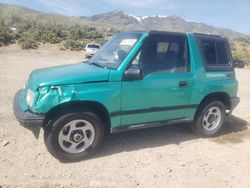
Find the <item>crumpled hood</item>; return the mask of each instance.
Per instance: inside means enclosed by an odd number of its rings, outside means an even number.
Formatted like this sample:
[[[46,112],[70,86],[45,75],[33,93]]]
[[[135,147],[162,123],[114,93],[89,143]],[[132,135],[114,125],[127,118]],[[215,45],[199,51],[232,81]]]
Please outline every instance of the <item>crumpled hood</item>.
[[[53,67],[46,68],[34,70],[31,74],[29,80],[29,82],[38,86],[57,85],[74,84],[88,82],[108,81],[109,72],[110,71],[105,69],[84,63],[76,63],[78,64],[73,64],[57,66]]]

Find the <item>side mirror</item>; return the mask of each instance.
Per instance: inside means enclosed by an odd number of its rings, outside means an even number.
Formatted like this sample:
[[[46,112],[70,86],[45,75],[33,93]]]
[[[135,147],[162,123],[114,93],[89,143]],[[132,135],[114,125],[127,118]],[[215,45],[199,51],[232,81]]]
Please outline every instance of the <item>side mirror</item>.
[[[124,74],[123,76],[123,80],[127,81],[140,80],[144,77],[143,76],[141,71],[138,67],[134,68],[136,67],[132,67],[128,69],[127,69]]]
[[[243,61],[239,60],[235,60],[234,62],[233,60],[233,64],[234,68],[244,68],[245,65]]]

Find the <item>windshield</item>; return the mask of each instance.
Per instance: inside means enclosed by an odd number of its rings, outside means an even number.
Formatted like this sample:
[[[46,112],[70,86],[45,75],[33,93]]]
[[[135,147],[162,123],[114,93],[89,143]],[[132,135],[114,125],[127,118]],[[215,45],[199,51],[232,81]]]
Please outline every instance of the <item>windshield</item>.
[[[95,48],[99,49],[101,47],[99,45],[91,44],[87,45],[87,48]]]
[[[119,66],[127,56],[133,47],[141,37],[143,33],[123,32],[125,33],[120,33],[116,35],[110,40],[90,59],[89,63],[101,67],[109,69],[117,69]]]

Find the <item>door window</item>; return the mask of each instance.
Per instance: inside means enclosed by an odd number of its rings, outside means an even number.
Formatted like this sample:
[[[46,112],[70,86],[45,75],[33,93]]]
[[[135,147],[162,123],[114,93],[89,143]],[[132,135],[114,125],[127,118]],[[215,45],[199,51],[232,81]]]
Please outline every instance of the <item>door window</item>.
[[[185,36],[180,36],[160,35],[155,36],[149,36],[148,40],[146,40],[141,50],[137,55],[131,65],[139,65],[144,75],[152,73],[172,73],[189,72],[189,59],[187,43]]]

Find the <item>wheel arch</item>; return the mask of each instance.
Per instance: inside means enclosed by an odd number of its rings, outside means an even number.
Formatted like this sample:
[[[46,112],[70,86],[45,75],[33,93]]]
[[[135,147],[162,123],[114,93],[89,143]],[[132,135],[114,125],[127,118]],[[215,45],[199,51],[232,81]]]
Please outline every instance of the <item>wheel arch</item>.
[[[201,101],[197,109],[196,114],[197,116],[197,113],[204,104],[205,103],[210,100],[216,99],[220,101],[225,105],[225,109],[228,110],[232,109],[231,108],[231,103],[230,96],[225,92],[214,92],[212,93],[211,93],[205,96]]]
[[[44,128],[50,126],[51,122],[55,118],[66,113],[83,111],[86,110],[88,110],[96,114],[103,122],[105,126],[105,130],[109,131],[108,130],[110,129],[111,125],[110,115],[106,107],[102,104],[98,102],[94,101],[71,101],[63,103],[62,103],[56,106],[51,109],[46,113],[45,118],[43,125]]]

